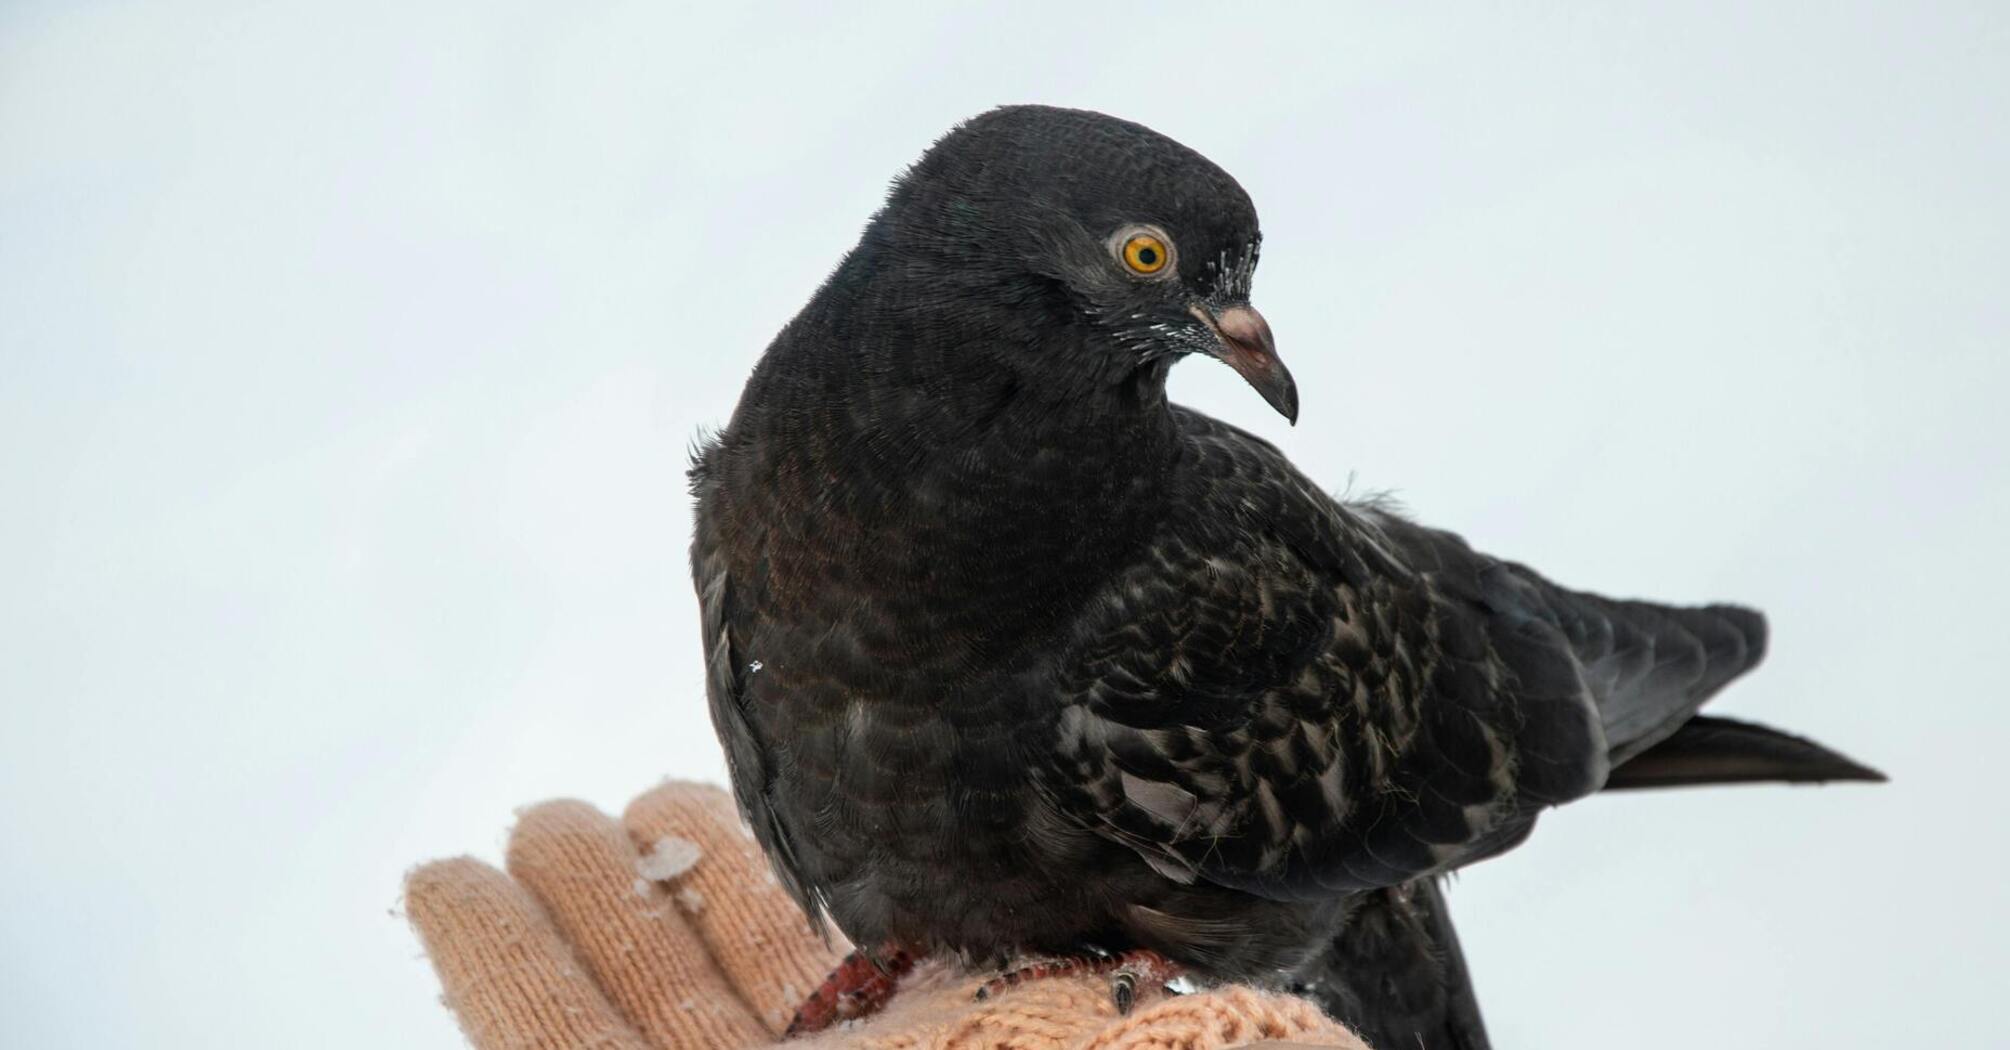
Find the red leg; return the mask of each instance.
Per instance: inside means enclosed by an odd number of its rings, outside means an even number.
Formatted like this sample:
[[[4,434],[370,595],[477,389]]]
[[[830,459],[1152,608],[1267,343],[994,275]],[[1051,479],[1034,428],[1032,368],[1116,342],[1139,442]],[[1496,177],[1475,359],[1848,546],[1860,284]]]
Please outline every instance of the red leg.
[[[980,1002],[1029,980],[1082,975],[1110,974],[1112,999],[1120,1015],[1127,1015],[1135,1003],[1138,982],[1162,984],[1178,976],[1183,972],[1180,966],[1154,951],[1139,949],[1116,954],[1071,956],[1036,961],[999,975],[979,988],[975,996]]]
[[[799,1008],[784,1035],[784,1039],[821,1031],[839,1022],[868,1016],[883,1008],[892,997],[898,980],[914,967],[915,960],[907,951],[890,945],[883,947],[875,957],[862,949],[853,949]]]

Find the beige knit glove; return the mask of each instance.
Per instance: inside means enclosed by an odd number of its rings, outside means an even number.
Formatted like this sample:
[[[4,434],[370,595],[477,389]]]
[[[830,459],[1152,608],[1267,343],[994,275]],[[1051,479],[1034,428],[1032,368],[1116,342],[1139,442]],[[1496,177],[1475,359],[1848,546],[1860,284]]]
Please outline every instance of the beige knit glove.
[[[734,1050],[772,1045],[806,995],[818,986],[846,949],[839,939],[826,946],[777,884],[723,791],[673,781],[633,801],[620,824],[580,801],[553,801],[523,811],[507,848],[507,875],[468,857],[437,861],[414,870],[405,883],[407,910],[442,981],[446,1000],[477,1050],[603,1048],[610,1050]],[[858,1024],[788,1043],[790,1050],[1091,1050],[1210,1050],[1276,1039],[1365,1050],[1365,1045],[1306,1001],[1233,986],[1179,997],[1140,987],[1137,1007],[1128,1017],[1117,1017],[1106,978],[1088,976],[1035,979],[980,1003],[973,997],[984,976],[965,974],[945,962],[925,962],[906,978],[884,1012]]]

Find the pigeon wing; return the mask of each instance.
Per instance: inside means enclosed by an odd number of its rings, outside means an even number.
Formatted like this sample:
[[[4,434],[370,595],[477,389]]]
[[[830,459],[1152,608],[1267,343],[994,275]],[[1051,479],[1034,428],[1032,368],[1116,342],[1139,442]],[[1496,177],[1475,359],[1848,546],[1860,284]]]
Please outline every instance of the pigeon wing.
[[[1267,442],[1188,410],[1179,411],[1186,440],[1173,514],[1076,622],[1056,686],[1064,704],[1057,761],[1041,772],[1041,787],[1077,820],[1129,846],[1169,878],[1202,878],[1276,900],[1307,899],[1398,884],[1498,853],[1523,839],[1540,809],[1597,791],[1614,761],[1606,718],[1627,731],[1627,748],[1674,728],[1750,654],[1725,633],[1721,666],[1699,629],[1716,621],[1700,612],[1618,603],[1563,590],[1519,566],[1478,554],[1453,534],[1423,528],[1377,506],[1337,502],[1306,480]]]

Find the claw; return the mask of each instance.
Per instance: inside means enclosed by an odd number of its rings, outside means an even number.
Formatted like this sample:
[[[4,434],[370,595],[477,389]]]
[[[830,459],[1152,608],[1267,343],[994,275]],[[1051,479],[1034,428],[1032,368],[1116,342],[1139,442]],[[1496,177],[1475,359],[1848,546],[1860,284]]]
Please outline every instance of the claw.
[[[1120,970],[1112,977],[1111,988],[1112,999],[1119,1016],[1128,1016],[1135,1006],[1137,975],[1130,970]]]

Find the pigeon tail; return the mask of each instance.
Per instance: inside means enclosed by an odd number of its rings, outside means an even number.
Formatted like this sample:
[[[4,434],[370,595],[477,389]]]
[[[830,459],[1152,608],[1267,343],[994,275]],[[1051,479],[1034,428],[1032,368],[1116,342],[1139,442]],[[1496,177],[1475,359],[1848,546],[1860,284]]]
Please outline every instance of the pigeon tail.
[[[1886,775],[1811,740],[1757,724],[1726,718],[1700,715],[1690,719],[1673,734],[1612,770],[1603,790],[1777,782],[1784,783],[1822,783],[1834,781],[1885,782]]]
[[[1606,790],[1758,782],[1883,781],[1883,774],[1813,741],[1756,724],[1696,713],[1712,696],[1763,660],[1767,643],[1767,621],[1758,611],[1735,605],[1680,607],[1573,594],[1581,604],[1576,617],[1564,616],[1598,702],[1613,767],[1604,784]]]

